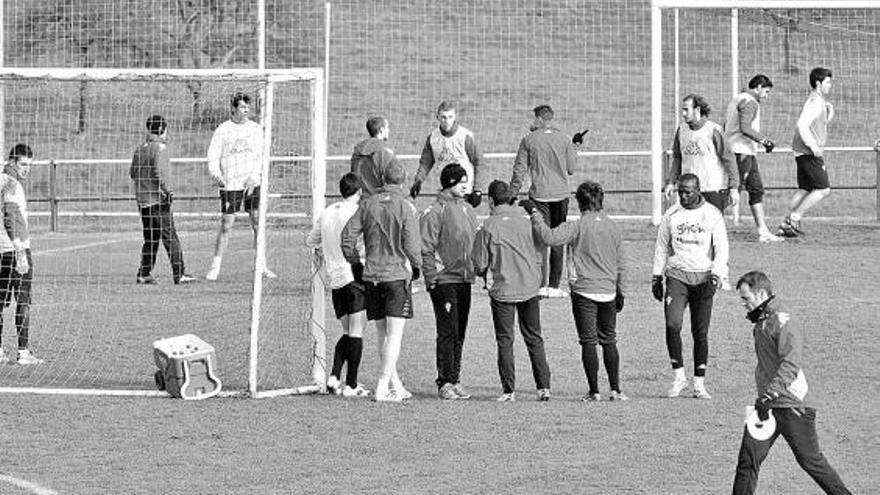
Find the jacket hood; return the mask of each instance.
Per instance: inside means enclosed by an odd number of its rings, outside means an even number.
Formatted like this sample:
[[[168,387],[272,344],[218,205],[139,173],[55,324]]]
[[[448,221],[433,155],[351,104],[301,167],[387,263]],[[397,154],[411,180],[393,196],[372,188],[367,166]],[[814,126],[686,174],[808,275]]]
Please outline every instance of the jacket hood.
[[[358,143],[352,152],[357,155],[371,155],[388,147],[386,141],[375,137],[371,137]]]

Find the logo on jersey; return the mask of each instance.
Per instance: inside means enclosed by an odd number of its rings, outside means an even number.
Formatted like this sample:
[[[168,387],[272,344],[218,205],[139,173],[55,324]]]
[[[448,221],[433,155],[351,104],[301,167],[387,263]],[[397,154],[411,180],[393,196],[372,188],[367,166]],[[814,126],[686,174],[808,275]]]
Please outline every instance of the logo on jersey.
[[[701,148],[698,142],[691,140],[693,141],[688,141],[682,150],[682,155],[695,156],[701,156],[706,154],[705,149]]]

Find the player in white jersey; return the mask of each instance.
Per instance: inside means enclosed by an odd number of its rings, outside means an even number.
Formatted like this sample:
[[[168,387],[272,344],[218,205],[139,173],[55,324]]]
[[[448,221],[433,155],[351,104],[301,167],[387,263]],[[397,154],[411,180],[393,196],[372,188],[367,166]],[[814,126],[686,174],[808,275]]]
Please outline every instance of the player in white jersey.
[[[212,264],[206,276],[206,280],[216,280],[219,275],[223,255],[227,247],[229,232],[234,224],[236,212],[243,208],[248,214],[254,234],[254,246],[256,247],[260,193],[260,176],[263,158],[263,130],[259,124],[250,120],[250,96],[241,92],[237,92],[231,96],[231,118],[220,125],[214,132],[208,151],[208,167],[211,177],[220,188],[221,212],[221,223],[216,239]],[[277,278],[263,263],[256,268],[267,278]]]
[[[727,117],[724,130],[731,149],[735,155],[740,178],[740,185],[748,194],[750,207],[758,230],[758,238],[760,242],[778,242],[784,239],[771,233],[766,223],[763,205],[764,187],[756,158],[757,144],[762,145],[767,154],[774,149],[775,143],[761,132],[761,111],[760,104],[768,98],[774,83],[766,76],[758,74],[749,81],[748,88],[734,96],[727,108]]]
[[[809,76],[811,91],[803,107],[797,122],[792,145],[797,165],[797,178],[798,190],[793,197],[790,204],[790,211],[779,228],[779,234],[788,237],[797,237],[803,233],[800,222],[807,211],[829,195],[831,190],[824,159],[824,150],[827,137],[827,125],[835,115],[833,105],[825,99],[832,88],[832,73],[829,69],[818,67],[812,70]]]
[[[17,363],[21,365],[41,364],[43,360],[34,356],[29,349],[29,332],[32,278],[33,274],[30,237],[28,227],[26,198],[22,182],[28,175],[33,155],[31,148],[25,144],[17,144],[10,151],[7,162],[0,177],[0,198],[3,228],[0,228],[0,335],[2,335],[2,311],[14,298],[16,302],[15,319],[18,341]],[[0,365],[11,361],[0,345]]]

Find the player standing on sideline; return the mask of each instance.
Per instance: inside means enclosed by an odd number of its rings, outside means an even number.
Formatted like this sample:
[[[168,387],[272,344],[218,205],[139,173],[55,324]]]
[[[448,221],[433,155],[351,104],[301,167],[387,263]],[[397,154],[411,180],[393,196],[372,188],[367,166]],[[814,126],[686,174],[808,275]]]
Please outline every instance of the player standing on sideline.
[[[510,187],[515,197],[521,188],[527,169],[531,179],[529,198],[534,201],[543,218],[552,229],[565,221],[568,213],[570,191],[568,177],[574,173],[576,162],[576,153],[571,139],[551,124],[555,114],[549,105],[541,105],[534,108],[534,120],[530,127],[531,132],[522,139],[515,159]],[[539,294],[543,297],[564,297],[565,293],[559,288],[563,266],[563,247],[557,246],[550,249],[549,262],[545,257],[542,269],[542,281],[547,283],[547,287],[541,287]]]
[[[491,270],[493,284],[489,289],[490,303],[498,352],[498,365],[503,394],[496,400],[500,402],[515,401],[514,321],[518,314],[520,330],[528,352],[539,401],[549,401],[551,376],[545,353],[540,320],[540,306],[538,293],[541,283],[540,259],[542,255],[542,247],[534,238],[529,220],[520,208],[511,206],[517,197],[507,183],[495,179],[488,187],[490,215],[479,228],[475,237],[471,256],[476,274],[483,277]]]
[[[426,287],[431,298],[435,315],[437,332],[436,345],[436,356],[438,397],[445,400],[470,399],[470,395],[460,383],[461,358],[471,304],[471,288],[475,278],[470,253],[478,223],[472,206],[464,200],[467,189],[468,176],[465,168],[455,163],[444,166],[440,176],[442,190],[437,196],[436,201],[423,212],[420,220],[422,268]]]
[[[161,115],[153,115],[146,120],[146,127],[148,132],[145,142],[135,150],[130,169],[130,177],[134,184],[134,188],[141,218],[144,242],[141,251],[141,260],[136,279],[137,284],[156,284],[151,272],[155,264],[160,241],[164,246],[169,258],[175,284],[194,282],[196,279],[186,274],[180,241],[175,228],[172,211],[173,192],[170,185],[170,161],[166,143],[167,137],[167,121]]]
[[[851,493],[821,452],[815,427],[816,411],[804,403],[808,388],[802,367],[804,332],[802,326],[792,324],[789,315],[774,296],[769,278],[762,272],[754,271],[741,276],[736,287],[747,313],[747,318],[754,324],[753,333],[757,361],[755,375],[758,397],[754,405],[760,421],[767,421],[771,410],[776,421],[776,430],[768,440],[753,439],[746,428],[743,433],[732,493],[736,495],[749,495],[755,492],[761,465],[779,435],[783,436],[793,452],[798,463],[817,483],[825,493],[840,495]]]
[[[699,177],[703,198],[722,212],[729,205],[737,205],[739,200],[738,190],[739,179],[734,156],[725,140],[721,126],[707,119],[711,110],[709,104],[702,96],[691,94],[682,99],[681,115],[683,121],[676,131],[673,141],[672,162],[665,189],[666,199],[672,199],[675,189],[675,185],[682,173],[691,173]]]
[[[483,164],[472,132],[464,127],[459,125],[456,119],[456,109],[454,104],[445,100],[438,105],[436,116],[439,126],[429,133],[424,145],[420,159],[419,167],[409,194],[414,200],[420,193],[422,184],[436,164],[442,168],[453,163],[459,164],[466,170],[467,180],[465,187],[465,198],[475,209],[482,203],[482,193],[481,189]],[[481,180],[476,180],[478,174]]]
[[[572,309],[581,348],[581,358],[589,389],[583,401],[599,401],[598,377],[599,363],[596,348],[597,343],[602,345],[604,363],[610,385],[610,400],[628,400],[627,396],[621,392],[619,384],[619,353],[617,348],[616,327],[617,313],[623,310],[626,290],[625,269],[625,258],[622,232],[616,223],[603,213],[604,192],[602,186],[596,182],[586,181],[577,188],[576,197],[582,218],[575,222],[566,222],[551,230],[536,211],[530,212],[534,233],[545,245],[568,245],[568,261],[570,268]]]
[[[369,118],[365,124],[370,137],[358,143],[354,148],[350,162],[351,166],[350,171],[354,173],[360,178],[362,185],[362,198],[367,198],[378,192],[385,184],[385,173],[390,167],[399,165],[394,151],[386,143],[390,133],[390,125],[385,117],[375,116]]]
[[[215,243],[213,260],[205,279],[213,281],[217,279],[221,270],[222,257],[227,247],[229,234],[235,220],[235,214],[243,207],[248,214],[254,234],[254,247],[256,247],[260,196],[261,192],[260,179],[263,156],[263,129],[259,124],[249,119],[250,111],[250,96],[242,92],[235,92],[231,98],[231,118],[220,125],[214,132],[208,151],[208,167],[211,177],[220,188],[221,212],[221,222]],[[268,278],[278,278],[266,265],[264,260],[255,268]]]
[[[0,335],[2,335],[2,311],[14,298],[16,302],[15,319],[18,341],[17,363],[21,365],[40,364],[44,362],[32,354],[28,347],[29,339],[31,292],[33,273],[33,266],[27,215],[27,204],[22,182],[29,174],[33,153],[32,149],[26,144],[17,144],[10,150],[7,162],[0,177],[0,202],[2,206],[3,229],[0,229],[0,305]],[[10,359],[0,346],[0,364],[8,363]]]
[[[760,143],[768,154],[774,149],[775,143],[760,132],[760,104],[769,97],[773,84],[767,76],[759,73],[748,82],[748,89],[736,95],[728,105],[725,129],[725,136],[736,159],[741,187],[745,189],[749,197],[749,205],[758,230],[759,242],[765,243],[782,241],[782,238],[771,233],[766,223],[763,205],[764,187],[756,157],[756,146]],[[732,194],[739,194],[735,190]]]
[[[375,392],[375,400],[382,402],[398,402],[412,395],[403,387],[398,375],[397,364],[406,320],[413,317],[411,281],[420,277],[421,256],[419,228],[415,208],[404,196],[402,185],[406,177],[405,169],[398,163],[385,169],[384,185],[376,194],[364,199],[360,207],[343,229],[341,237],[341,250],[347,261],[354,266],[361,262],[357,247],[358,238],[363,235],[366,259],[363,277],[366,285],[366,310],[368,319],[376,322],[382,367]]]
[[[677,397],[688,384],[685,374],[682,353],[681,329],[685,307],[690,307],[691,330],[694,343],[693,351],[694,369],[693,398],[710,399],[704,383],[708,354],[708,335],[714,296],[717,290],[728,275],[728,261],[729,249],[725,221],[719,209],[708,204],[700,192],[700,180],[695,174],[685,173],[679,177],[678,189],[679,203],[669,208],[662,218],[655,247],[652,282],[652,292],[655,299],[664,303],[667,349],[675,375],[673,383],[668,392],[668,397]],[[666,279],[665,295],[663,284],[664,274]]]
[[[306,241],[306,245],[324,262],[331,290],[334,311],[342,326],[343,332],[335,347],[334,357],[331,373],[326,383],[329,393],[340,394],[346,397],[366,397],[371,393],[358,384],[358,373],[363,351],[363,331],[366,323],[365,302],[365,290],[362,279],[364,267],[362,263],[349,264],[343,255],[341,248],[341,233],[345,226],[358,209],[361,193],[361,183],[356,174],[346,173],[339,182],[339,189],[343,199],[325,208],[319,216]],[[344,389],[339,379],[342,369],[346,361],[348,365]]]
[[[827,125],[834,116],[834,109],[832,104],[826,100],[832,86],[832,73],[829,69],[818,67],[812,70],[809,76],[811,91],[803,107],[797,122],[792,145],[797,167],[797,178],[798,190],[794,195],[790,204],[790,211],[779,228],[779,234],[788,237],[797,237],[803,233],[799,222],[807,211],[829,195],[831,190],[824,159],[824,152],[827,136]]]

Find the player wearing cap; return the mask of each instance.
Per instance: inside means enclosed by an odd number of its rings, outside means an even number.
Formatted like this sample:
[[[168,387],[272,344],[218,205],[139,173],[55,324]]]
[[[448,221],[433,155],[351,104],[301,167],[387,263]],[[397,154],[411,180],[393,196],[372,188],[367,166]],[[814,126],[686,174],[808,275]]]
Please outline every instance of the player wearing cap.
[[[543,338],[541,333],[539,293],[541,282],[541,259],[543,248],[534,238],[529,218],[522,209],[513,206],[516,196],[506,182],[496,180],[489,185],[488,192],[490,208],[490,215],[479,228],[476,234],[471,255],[476,275],[484,277],[491,271],[492,284],[489,289],[490,303],[498,353],[498,365],[503,394],[496,400],[500,402],[514,401],[516,388],[513,343],[515,338],[514,323],[518,316],[520,330],[528,352],[539,401],[550,401],[550,388],[551,374],[546,358]]]
[[[167,129],[167,121],[161,115],[153,115],[146,120],[147,136],[145,142],[134,151],[130,172],[141,219],[144,242],[142,246],[140,266],[136,278],[137,284],[154,284],[155,280],[151,273],[155,265],[160,241],[164,246],[170,261],[174,284],[194,282],[195,278],[186,274],[181,244],[174,224],[172,210],[173,192],[170,180],[170,161],[166,142],[168,134]]]
[[[757,358],[755,377],[758,397],[754,405],[760,420],[767,421],[771,410],[778,428],[767,440],[755,440],[744,428],[733,488],[733,495],[749,495],[755,492],[761,465],[776,440],[781,434],[790,446],[798,463],[827,494],[851,494],[821,451],[815,426],[816,410],[806,406],[804,401],[808,388],[803,368],[803,353],[804,331],[802,325],[792,323],[790,315],[774,295],[771,282],[764,272],[752,271],[742,276],[735,286],[748,313],[747,317],[753,324],[754,347]]]
[[[437,196],[435,202],[424,211],[420,219],[422,270],[426,286],[432,301],[436,324],[436,356],[438,397],[446,400],[467,399],[471,396],[460,383],[461,359],[471,304],[471,287],[474,281],[474,272],[470,252],[478,223],[472,206],[464,200],[467,188],[467,170],[458,164],[448,164],[443,169],[440,176],[442,190]]]

